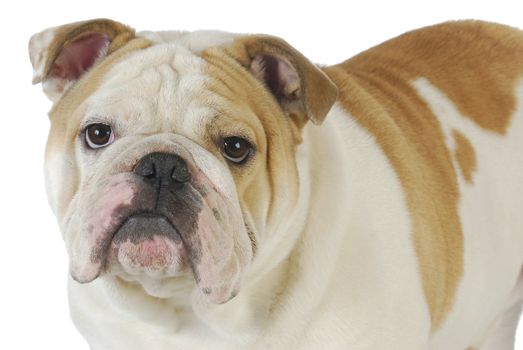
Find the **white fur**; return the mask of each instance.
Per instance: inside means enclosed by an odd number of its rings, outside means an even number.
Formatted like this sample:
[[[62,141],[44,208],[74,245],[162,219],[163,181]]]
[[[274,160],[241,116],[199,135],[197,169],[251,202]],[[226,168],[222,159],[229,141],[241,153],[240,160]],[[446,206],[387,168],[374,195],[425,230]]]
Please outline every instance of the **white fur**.
[[[32,83],[35,84],[42,82],[42,88],[47,97],[53,102],[58,101],[62,95],[74,82],[58,78],[50,78],[43,80],[44,76],[47,72],[45,71],[48,58],[48,48],[54,39],[58,27],[52,27],[35,34],[30,38],[29,45],[29,54],[31,62],[33,66],[33,78]]]
[[[29,44],[29,53],[31,62],[33,66],[33,85],[41,82],[45,73],[45,65],[47,61],[48,57],[48,51],[47,49],[53,40],[57,29],[57,27],[52,27],[33,35],[30,39]]]
[[[186,48],[193,53],[198,53],[209,47],[225,46],[231,44],[236,34],[220,31],[201,30],[192,32],[182,31],[159,31],[155,32],[147,31],[143,31],[136,34],[139,36],[145,38],[156,44],[175,43]]]

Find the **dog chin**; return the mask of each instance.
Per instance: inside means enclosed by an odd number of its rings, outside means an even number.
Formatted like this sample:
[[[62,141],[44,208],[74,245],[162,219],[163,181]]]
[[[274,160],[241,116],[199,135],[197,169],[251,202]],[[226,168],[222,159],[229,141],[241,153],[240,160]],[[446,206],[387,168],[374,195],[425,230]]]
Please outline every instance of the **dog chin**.
[[[194,292],[196,284],[190,271],[181,272],[176,276],[156,276],[146,273],[134,275],[130,275],[118,268],[106,272],[104,278],[114,282],[120,287],[124,287],[134,286],[143,289],[149,295],[156,298],[177,300],[184,305],[190,305],[191,294]]]
[[[143,213],[130,216],[124,222],[114,235],[110,244],[107,260],[107,265],[120,266],[127,275],[146,275],[152,278],[171,277],[176,276],[188,269],[187,251],[178,232],[165,216],[151,213]]]
[[[188,261],[187,253],[180,236],[174,227],[164,215],[148,212],[132,215],[127,218],[113,236],[109,248],[104,274],[118,278],[128,283],[138,283],[149,295],[159,298],[174,298],[187,297],[195,285]]]

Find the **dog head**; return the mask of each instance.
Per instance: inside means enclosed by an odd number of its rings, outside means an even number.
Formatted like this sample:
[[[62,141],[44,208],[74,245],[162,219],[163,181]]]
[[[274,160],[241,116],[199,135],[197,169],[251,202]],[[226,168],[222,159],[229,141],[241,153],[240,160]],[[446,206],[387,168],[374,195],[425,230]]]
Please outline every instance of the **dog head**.
[[[76,281],[86,283],[106,274],[156,285],[173,283],[182,278],[194,279],[200,293],[212,303],[225,303],[237,293],[248,267],[270,237],[271,228],[277,225],[293,207],[299,193],[299,185],[295,154],[303,126],[310,120],[320,124],[337,97],[336,87],[319,69],[283,40],[274,37],[255,35],[250,36],[211,32],[135,33],[133,29],[111,20],[93,20],[48,29],[33,36],[28,44],[34,71],[34,83],[42,82],[45,94],[54,102],[50,114],[51,125],[46,152],[46,179],[49,201],[59,221],[70,259],[71,274]]]

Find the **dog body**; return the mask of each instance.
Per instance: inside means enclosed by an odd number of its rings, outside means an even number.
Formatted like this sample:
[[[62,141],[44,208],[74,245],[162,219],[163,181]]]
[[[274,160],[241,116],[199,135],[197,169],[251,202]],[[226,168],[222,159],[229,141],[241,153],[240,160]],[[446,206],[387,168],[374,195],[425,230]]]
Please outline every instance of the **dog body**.
[[[335,66],[318,68],[280,38],[211,32],[138,32],[113,21],[97,20],[49,29],[32,37],[29,48],[37,82],[43,81],[45,93],[54,101],[46,159],[47,188],[51,205],[58,218],[71,261],[70,300],[72,319],[93,349],[443,349],[511,349],[523,296],[523,104],[523,34],[515,29],[479,21],[448,23],[408,33]]]

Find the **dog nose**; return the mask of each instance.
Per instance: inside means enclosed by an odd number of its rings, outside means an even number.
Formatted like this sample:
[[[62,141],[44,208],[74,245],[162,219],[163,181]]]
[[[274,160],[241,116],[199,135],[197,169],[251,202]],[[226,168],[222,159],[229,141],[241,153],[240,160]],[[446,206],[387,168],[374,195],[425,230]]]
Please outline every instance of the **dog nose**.
[[[178,155],[172,153],[154,152],[142,157],[135,166],[133,170],[134,173],[147,179],[154,180],[158,180],[163,184],[167,184],[172,182],[181,183],[188,182],[191,177],[186,164],[185,160]]]

